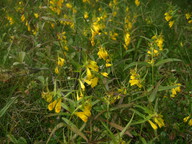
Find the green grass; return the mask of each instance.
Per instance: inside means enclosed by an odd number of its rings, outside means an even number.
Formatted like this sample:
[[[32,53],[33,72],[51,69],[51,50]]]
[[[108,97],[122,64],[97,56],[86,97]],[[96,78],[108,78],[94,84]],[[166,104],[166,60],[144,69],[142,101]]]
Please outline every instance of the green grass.
[[[81,0],[64,1],[60,0],[22,1],[0,1],[0,103],[0,143],[34,143],[38,144],[47,143],[51,144],[62,143],[70,144],[75,143],[108,143],[113,144],[144,143],[179,143],[191,143],[192,108],[191,101],[192,91],[191,87],[192,83],[191,67],[192,63],[192,21],[192,7],[190,1],[140,0],[138,7],[134,1],[118,0],[89,0],[85,1]],[[171,16],[170,20],[165,21],[165,13]],[[186,13],[191,13],[190,18],[186,19]],[[183,119],[188,116],[190,117],[185,123]],[[173,26],[168,25],[170,21],[174,21]]]

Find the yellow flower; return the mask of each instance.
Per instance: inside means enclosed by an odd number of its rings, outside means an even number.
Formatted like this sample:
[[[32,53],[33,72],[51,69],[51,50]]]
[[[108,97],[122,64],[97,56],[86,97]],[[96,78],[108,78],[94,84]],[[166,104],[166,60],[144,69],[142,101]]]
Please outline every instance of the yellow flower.
[[[171,97],[175,97],[175,96],[177,93],[178,92],[182,91],[181,90],[180,86],[182,85],[179,83],[175,84],[178,86],[176,88],[172,88],[171,91]]]
[[[188,116],[184,118],[183,121],[186,122],[187,122],[190,117],[191,116]]]
[[[83,91],[85,91],[85,86],[81,80],[79,80],[80,86]]]
[[[191,24],[192,24],[192,20],[189,20],[188,23]]]
[[[53,102],[48,105],[48,108],[51,112],[53,110],[57,102],[57,100],[54,100]]]
[[[58,58],[57,65],[62,67],[64,64],[65,60],[63,58],[59,57]]]
[[[190,13],[186,13],[185,16],[187,20],[192,16]]]
[[[87,79],[91,79],[92,77],[92,76],[91,72],[89,68],[86,68],[87,74]]]
[[[10,24],[11,25],[15,24],[14,23],[14,21],[12,17],[8,16],[6,17]]]
[[[190,119],[188,123],[189,126],[192,126],[192,119]]]
[[[154,121],[159,127],[160,128],[163,126],[165,126],[164,121],[161,117],[154,117]]]
[[[90,118],[91,114],[91,105],[90,104],[86,104],[84,107],[83,112],[75,112],[75,116],[76,115],[82,120],[85,122],[87,122],[89,116]]]
[[[108,77],[108,73],[104,72],[101,73],[101,75],[105,76],[103,77]]]
[[[171,29],[172,25],[173,27],[174,21],[169,21],[169,26]]]
[[[163,15],[165,15],[165,20],[168,21],[173,17],[167,12]]]
[[[106,50],[102,47],[100,49],[99,47],[99,52],[97,54],[101,60],[102,59],[107,60],[108,56],[109,56]]]
[[[51,93],[49,92],[42,92],[41,95],[44,100],[45,98],[45,102],[46,101],[49,103],[52,101],[53,97]]]
[[[98,66],[96,62],[95,61],[91,61],[91,59],[88,63],[87,67],[96,72],[98,72],[99,67]]]
[[[34,13],[35,18],[38,18],[39,16],[39,14],[38,13]]]
[[[140,88],[142,87],[140,77],[139,73],[138,75],[135,69],[131,69],[130,72],[131,76],[130,77],[129,84],[130,82],[131,86],[136,85]]]
[[[89,15],[88,16],[88,12],[85,12],[84,14],[84,18],[87,19],[88,19]]]
[[[70,3],[66,3],[66,7],[70,9],[72,8],[72,4]]]
[[[139,0],[135,0],[136,7],[137,6],[141,5],[140,4],[140,1]]]
[[[61,98],[57,98],[59,99],[53,101],[53,102],[48,105],[48,108],[51,112],[55,107],[55,112],[58,113],[61,111]]]
[[[104,66],[109,67],[111,67],[113,65],[109,63],[105,63],[107,64]]]
[[[86,116],[84,112],[75,112],[75,116],[76,115],[82,120],[85,122],[87,122],[88,118],[88,116]]]
[[[59,98],[58,100],[57,98],[57,103],[55,107],[55,112],[58,113],[61,111],[61,98]]]
[[[21,21],[24,22],[25,20],[25,18],[24,13],[21,17]]]
[[[156,130],[158,128],[157,125],[150,120],[148,120],[148,121],[153,129]]]
[[[59,70],[57,66],[55,69],[55,73],[58,74],[59,74]]]

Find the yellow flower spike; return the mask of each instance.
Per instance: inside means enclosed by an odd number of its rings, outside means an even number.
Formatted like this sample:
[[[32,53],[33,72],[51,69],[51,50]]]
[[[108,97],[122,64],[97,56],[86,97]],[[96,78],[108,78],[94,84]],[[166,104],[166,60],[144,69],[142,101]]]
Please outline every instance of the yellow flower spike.
[[[154,130],[158,130],[156,129],[158,128],[156,124],[155,124],[150,120],[148,120],[149,123]]]
[[[85,122],[87,122],[88,118],[85,114],[84,112],[75,112],[75,116],[76,115],[82,120]]]
[[[108,77],[108,73],[104,72],[101,73],[101,75],[105,76],[103,77]]]
[[[54,100],[53,102],[48,105],[48,108],[51,112],[53,110],[57,102],[57,100]]]
[[[61,111],[61,98],[59,98],[58,100],[57,98],[57,103],[55,107],[55,112],[58,113]]]
[[[128,33],[126,33],[124,37],[124,41],[125,43],[124,47],[127,51],[129,45],[131,41],[130,34]]]
[[[184,118],[183,121],[186,122],[187,122],[190,117],[191,116],[188,116]]]
[[[34,13],[35,18],[39,18],[39,14],[38,13]]]
[[[160,129],[163,125],[164,127],[164,122],[162,118],[158,117],[154,117],[153,119],[154,121],[159,127]]]
[[[85,91],[85,86],[81,80],[79,80],[81,89],[84,91]]]
[[[172,25],[173,27],[174,21],[169,21],[169,26],[171,29]]]
[[[141,5],[140,4],[140,1],[139,0],[135,0],[136,7],[137,6]]]
[[[59,68],[57,66],[55,69],[55,73],[58,74],[59,74]]]
[[[59,57],[58,58],[57,65],[62,67],[64,64],[65,60],[63,58]]]
[[[92,79],[91,82],[91,87],[93,88],[97,85],[98,81],[98,78],[96,77]]]

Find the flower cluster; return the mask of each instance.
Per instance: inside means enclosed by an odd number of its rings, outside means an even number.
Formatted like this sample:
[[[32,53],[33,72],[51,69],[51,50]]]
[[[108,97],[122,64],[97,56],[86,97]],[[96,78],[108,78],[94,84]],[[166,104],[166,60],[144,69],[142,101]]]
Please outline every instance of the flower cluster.
[[[90,103],[86,103],[83,108],[83,111],[81,112],[75,112],[75,115],[79,117],[79,118],[85,122],[87,122],[88,119],[91,115],[91,109],[92,107]]]
[[[175,21],[173,20],[174,12],[173,10],[170,10],[163,15],[165,15],[165,19],[169,24],[170,29],[173,25]]]
[[[191,126],[192,126],[192,120],[191,116],[188,116],[183,119],[183,120],[185,123],[188,122],[188,125]]]
[[[62,7],[64,0],[50,0],[49,3],[49,7],[51,10],[59,15],[60,15],[62,8]]]
[[[55,67],[55,73],[58,74],[59,74],[59,67],[62,67],[64,65],[65,59],[64,59],[60,57],[58,57],[56,69]]]
[[[164,126],[165,126],[163,118],[163,116],[159,114],[155,114],[153,117],[153,122],[152,120],[148,120],[149,123],[154,130],[157,130],[159,126],[159,128],[160,128]]]
[[[132,69],[131,68],[130,73],[131,74],[129,82],[131,85],[132,86],[137,85],[140,89],[142,86],[140,76],[137,72],[137,70],[136,69]]]
[[[53,101],[52,101],[54,96],[54,92],[48,92],[50,91],[46,92],[42,92],[41,97],[42,95],[43,100],[44,99],[49,103],[48,108],[51,112],[55,107],[55,112],[58,113],[61,111],[61,98],[58,98]]]
[[[192,14],[190,13],[186,13],[185,16],[189,24],[192,24]]]
[[[181,87],[180,89],[181,84],[179,83],[176,84],[177,87],[171,89],[171,97],[175,97],[177,93],[181,91]]]
[[[146,61],[150,64],[154,64],[155,60],[155,57],[157,57],[163,49],[163,44],[164,40],[162,35],[155,35],[151,38],[151,42],[149,44],[149,48],[147,52],[149,59]]]

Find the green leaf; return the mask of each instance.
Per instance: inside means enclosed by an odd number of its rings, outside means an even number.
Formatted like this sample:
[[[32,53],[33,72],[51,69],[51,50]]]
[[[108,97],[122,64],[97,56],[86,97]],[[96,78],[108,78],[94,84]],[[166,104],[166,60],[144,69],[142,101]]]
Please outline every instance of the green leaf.
[[[22,51],[23,52],[19,52],[18,58],[18,62],[23,63],[26,53]]]
[[[25,138],[21,137],[18,139],[18,144],[27,144],[27,142]]]
[[[150,64],[146,62],[132,62],[131,64],[127,65],[124,69],[124,71],[133,66],[141,65],[142,66],[150,66]]]
[[[121,132],[120,135],[121,138],[129,127],[134,117],[134,112],[129,122],[128,123]]]
[[[19,144],[18,141],[13,135],[9,134],[7,136],[9,140],[15,144]]]
[[[48,139],[46,143],[47,144],[49,143],[50,139],[57,130],[63,127],[64,127],[65,124],[64,123],[60,123],[58,124],[57,124],[51,132],[51,134],[50,134]]]
[[[178,87],[178,85],[173,85],[175,86],[159,86],[159,87],[158,91],[162,91],[172,89]]]
[[[80,130],[75,126],[77,125],[75,125],[69,120],[65,118],[61,118],[66,122],[67,125],[71,130],[72,131],[76,134],[80,136],[85,140],[86,140],[87,143],[88,141],[88,140],[86,136],[80,131],[82,130]]]
[[[158,90],[161,83],[161,81],[159,81],[154,89],[149,97],[148,101],[149,99],[149,102],[153,102],[155,100],[157,93]]]
[[[0,117],[2,117],[8,109],[15,101],[17,98],[18,97],[12,97],[7,103],[0,111]]]
[[[180,59],[172,58],[167,58],[169,59],[164,59],[160,61],[159,61],[153,66],[159,66],[165,63],[177,61],[182,61]]]

